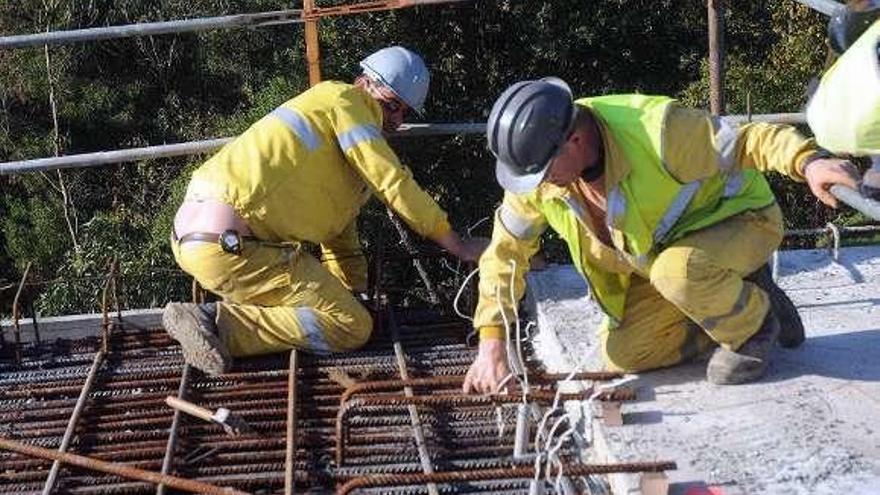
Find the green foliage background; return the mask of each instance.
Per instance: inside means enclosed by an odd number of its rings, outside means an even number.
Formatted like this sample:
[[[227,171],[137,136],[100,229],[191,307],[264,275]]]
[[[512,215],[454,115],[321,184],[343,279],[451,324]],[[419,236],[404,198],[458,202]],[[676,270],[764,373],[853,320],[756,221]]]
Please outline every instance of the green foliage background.
[[[708,106],[706,6],[703,0],[609,1],[478,0],[467,2],[321,20],[322,67],[325,79],[352,80],[362,57],[384,45],[401,44],[421,52],[433,70],[433,86],[426,112],[432,122],[484,121],[495,96],[517,79],[556,75],[565,78],[580,95],[633,91],[677,96],[693,106]],[[79,153],[229,136],[241,131],[270,110],[307,87],[302,26],[296,25],[111,40],[54,47],[43,49],[0,51],[0,161],[34,158]],[[189,298],[189,280],[177,270],[166,244],[171,218],[181,198],[190,171],[206,157],[195,156],[49,173],[34,173],[0,177],[0,313],[8,312],[16,283],[28,261],[33,263],[32,279],[46,282],[31,289],[37,309],[44,315],[97,310],[102,277],[113,254],[121,261],[123,306],[158,306],[169,300]],[[768,112],[798,111],[804,102],[807,81],[821,72],[825,59],[824,18],[791,0],[772,2],[744,0],[731,5],[726,15],[728,60],[726,83],[729,113]],[[0,5],[0,33],[6,35],[291,8],[286,2],[263,0],[52,0],[8,0]],[[441,202],[459,230],[490,214],[502,195],[493,177],[492,161],[479,135],[395,140],[395,147],[423,185]],[[838,214],[818,206],[804,186],[773,179],[791,227],[821,226]],[[367,249],[395,236],[381,208],[373,204],[361,218]],[[54,139],[50,89],[57,105],[58,139]],[[434,267],[439,279],[448,279],[444,268]],[[343,3],[319,0],[319,7]],[[488,223],[477,232],[488,235]]]

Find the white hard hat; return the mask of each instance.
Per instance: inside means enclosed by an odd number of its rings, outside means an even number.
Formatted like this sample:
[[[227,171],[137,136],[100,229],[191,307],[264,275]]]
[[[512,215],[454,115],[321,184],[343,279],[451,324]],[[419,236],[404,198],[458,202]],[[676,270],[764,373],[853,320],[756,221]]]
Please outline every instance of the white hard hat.
[[[423,60],[418,54],[400,46],[392,46],[380,50],[370,55],[360,62],[360,66],[368,77],[386,86],[399,98],[418,113],[422,113],[430,82],[430,74]]]

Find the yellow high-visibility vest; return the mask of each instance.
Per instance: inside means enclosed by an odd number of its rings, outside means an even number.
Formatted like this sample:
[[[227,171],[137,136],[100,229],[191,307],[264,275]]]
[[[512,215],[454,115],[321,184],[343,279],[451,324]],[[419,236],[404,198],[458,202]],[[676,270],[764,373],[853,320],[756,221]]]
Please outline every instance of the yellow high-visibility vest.
[[[880,59],[880,20],[878,20],[849,48],[823,76],[819,87],[809,103],[807,110],[807,119],[819,145],[834,153],[862,156],[880,154]]]

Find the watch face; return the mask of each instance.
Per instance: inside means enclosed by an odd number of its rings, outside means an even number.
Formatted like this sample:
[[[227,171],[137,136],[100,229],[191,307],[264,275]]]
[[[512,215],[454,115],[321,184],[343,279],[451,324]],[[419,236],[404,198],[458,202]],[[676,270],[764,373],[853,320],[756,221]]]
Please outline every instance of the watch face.
[[[222,233],[220,239],[221,247],[227,252],[236,254],[240,252],[240,243],[239,238],[237,232],[229,230]]]

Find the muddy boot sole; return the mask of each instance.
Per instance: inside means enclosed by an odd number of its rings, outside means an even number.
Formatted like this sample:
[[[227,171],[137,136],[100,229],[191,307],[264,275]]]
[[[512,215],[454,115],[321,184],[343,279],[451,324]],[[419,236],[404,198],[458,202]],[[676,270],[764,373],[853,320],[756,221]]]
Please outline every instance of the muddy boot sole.
[[[172,338],[179,342],[186,362],[208,374],[214,376],[228,372],[231,368],[232,359],[225,345],[217,335],[203,326],[197,314],[199,310],[194,304],[184,303],[169,303],[163,313],[163,326]]]
[[[742,355],[719,347],[712,356],[707,366],[707,380],[711,383],[721,385],[730,385],[746,383],[756,381],[765,375],[768,367],[768,360]]]
[[[707,381],[716,384],[738,384],[756,381],[766,373],[774,345],[777,341],[781,330],[779,321],[771,310],[766,316],[759,330],[753,335],[734,352],[723,348],[716,349],[707,366]]]

